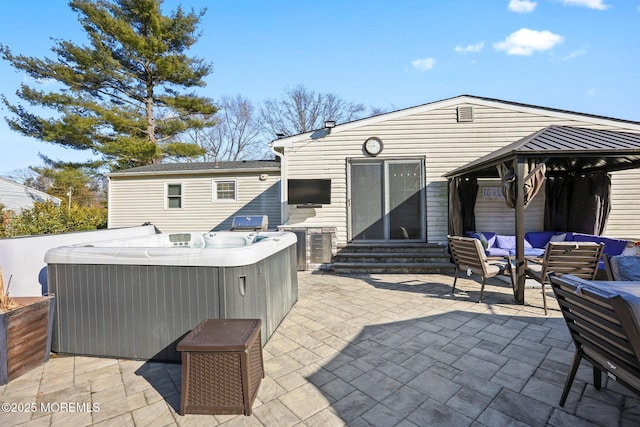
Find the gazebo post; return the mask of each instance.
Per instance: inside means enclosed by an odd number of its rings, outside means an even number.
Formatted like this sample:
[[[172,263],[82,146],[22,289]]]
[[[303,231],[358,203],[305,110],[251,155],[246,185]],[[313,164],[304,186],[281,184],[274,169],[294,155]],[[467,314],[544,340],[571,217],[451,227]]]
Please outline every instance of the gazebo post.
[[[524,163],[524,159],[518,158],[514,161],[514,167],[516,175],[516,196],[515,211],[516,257],[516,287],[514,290],[514,295],[515,299],[518,304],[524,304],[524,293],[526,278],[526,266],[524,256],[524,177],[525,170]]]

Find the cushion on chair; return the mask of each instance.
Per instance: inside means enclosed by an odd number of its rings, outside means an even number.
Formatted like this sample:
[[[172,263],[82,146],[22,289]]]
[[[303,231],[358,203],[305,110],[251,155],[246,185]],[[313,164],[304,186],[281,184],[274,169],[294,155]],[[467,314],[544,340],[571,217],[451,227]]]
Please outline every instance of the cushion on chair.
[[[539,281],[541,280],[542,274],[542,268],[543,268],[542,264],[538,264],[530,263],[527,266],[527,274]]]
[[[487,249],[486,248],[485,252],[487,256],[496,257],[501,257],[510,255],[510,251],[508,249],[504,249],[495,247],[491,247]]]
[[[614,280],[621,281],[640,281],[640,256],[615,256],[611,258],[611,268]]]
[[[525,244],[524,255],[525,256],[534,256],[538,257],[544,255],[545,251],[544,249],[536,248],[527,248]],[[509,255],[516,255],[516,249],[510,249],[509,251]]]
[[[560,233],[552,235],[549,241],[554,242],[559,242],[566,241],[567,233]]]
[[[497,234],[496,239],[497,246],[502,249],[507,249],[507,250],[516,248],[516,236],[498,235]],[[524,247],[529,249],[533,247],[525,238],[524,243]]]
[[[483,233],[478,233],[478,241],[479,239],[483,247],[483,249],[487,249],[489,246],[487,239]]]
[[[477,252],[482,255],[482,261],[486,261],[487,257],[487,256],[483,248],[482,244],[478,238],[474,238],[474,240],[473,241],[476,247]]]
[[[573,241],[580,242],[586,242],[605,243],[604,252],[609,256],[613,256],[620,255],[625,248],[628,242],[627,240],[616,239],[593,235],[580,233],[573,233]]]
[[[525,235],[525,239],[535,248],[544,248],[549,241],[551,239],[555,232],[551,231],[539,231],[535,232],[527,232]]]
[[[500,273],[503,269],[503,267],[499,265],[495,264],[490,264],[486,266],[487,273],[487,277],[491,277],[496,275]]]
[[[481,232],[473,231],[471,232],[465,232],[466,236],[478,239],[482,241],[486,241],[486,247],[483,242],[484,249],[490,248],[495,246],[496,237],[496,233],[492,232]]]
[[[497,235],[496,238],[496,243],[499,248],[506,249],[511,249],[515,248],[516,243],[515,240],[515,236],[501,235]]]
[[[483,232],[482,234],[484,235],[487,240],[488,244],[488,247],[494,247],[496,243],[496,233],[492,232]]]

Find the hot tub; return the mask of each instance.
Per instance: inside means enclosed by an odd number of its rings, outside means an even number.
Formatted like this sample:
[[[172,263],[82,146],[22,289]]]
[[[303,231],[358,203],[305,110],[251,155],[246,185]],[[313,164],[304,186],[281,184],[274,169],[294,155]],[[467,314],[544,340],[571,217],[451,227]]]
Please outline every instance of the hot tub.
[[[297,300],[296,249],[296,235],[289,232],[184,232],[119,239],[55,248],[46,253],[49,292],[56,294],[56,306],[51,350],[60,353],[165,361],[180,361],[180,354],[175,348],[180,339],[203,320],[211,318],[261,318],[263,346]]]

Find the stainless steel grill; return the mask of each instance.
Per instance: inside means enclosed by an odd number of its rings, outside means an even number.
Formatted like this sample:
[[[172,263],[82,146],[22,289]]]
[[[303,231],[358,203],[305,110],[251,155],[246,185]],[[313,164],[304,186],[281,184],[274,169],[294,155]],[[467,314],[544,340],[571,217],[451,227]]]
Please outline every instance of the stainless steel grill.
[[[249,215],[247,216],[234,216],[232,224],[231,231],[266,231],[268,228],[268,215]]]

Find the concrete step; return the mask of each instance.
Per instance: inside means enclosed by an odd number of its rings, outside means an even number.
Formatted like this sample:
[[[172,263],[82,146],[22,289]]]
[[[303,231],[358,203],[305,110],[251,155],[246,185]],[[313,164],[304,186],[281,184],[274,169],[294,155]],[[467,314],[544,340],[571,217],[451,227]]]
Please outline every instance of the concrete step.
[[[338,250],[339,253],[396,253],[402,252],[407,253],[446,253],[446,246],[435,243],[380,243],[376,244],[368,243],[352,243]]]
[[[437,243],[413,242],[384,242],[380,243],[351,243],[339,250],[332,260],[332,270],[337,273],[453,273],[454,267],[450,261],[450,257],[445,246]]]
[[[334,263],[399,263],[438,263],[447,262],[451,259],[448,254],[433,252],[429,253],[417,252],[396,252],[362,253],[358,252],[352,253],[339,252],[333,259]]]
[[[334,262],[331,267],[335,273],[402,273],[409,274],[414,273],[416,274],[421,273],[425,274],[432,273],[453,273],[454,269],[454,265],[449,262],[401,262],[397,263],[391,262]]]

